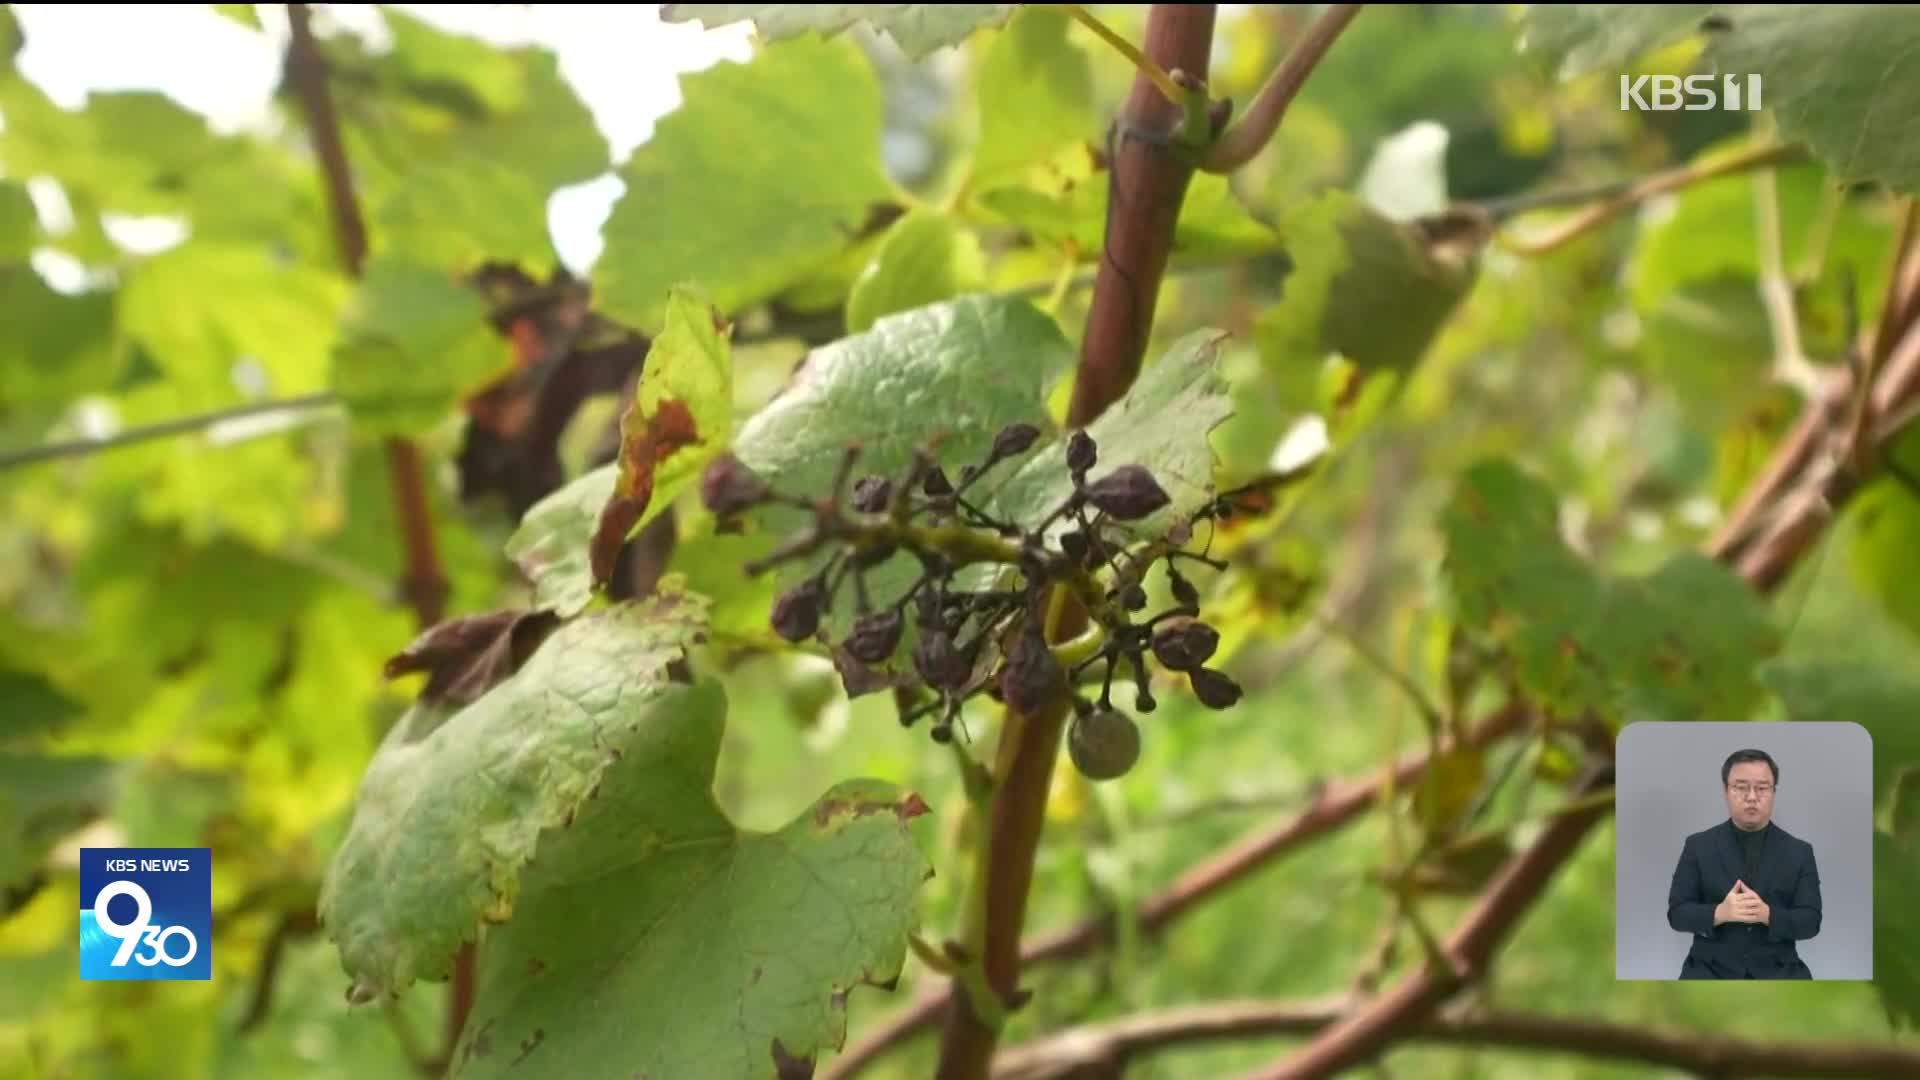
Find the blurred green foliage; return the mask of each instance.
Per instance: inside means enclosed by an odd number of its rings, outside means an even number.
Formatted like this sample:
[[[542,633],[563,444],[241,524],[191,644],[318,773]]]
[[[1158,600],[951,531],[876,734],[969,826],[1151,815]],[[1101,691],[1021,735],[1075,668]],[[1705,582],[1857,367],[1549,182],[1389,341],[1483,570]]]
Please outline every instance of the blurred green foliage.
[[[1058,11],[977,4],[951,21],[902,24],[910,49],[857,28],[795,35],[681,80],[685,102],[620,162],[551,50],[497,45],[384,6],[385,45],[321,28],[373,259],[364,278],[343,273],[298,99],[278,86],[265,130],[226,133],[162,93],[123,89],[63,110],[15,66],[19,23],[0,7],[0,453],[322,392],[335,400],[0,471],[0,1074],[39,1077],[403,1077],[437,1047],[446,989],[425,982],[393,1004],[349,1005],[340,950],[322,933],[287,936],[260,1020],[249,1024],[274,928],[309,915],[348,832],[362,778],[421,686],[382,670],[419,632],[397,588],[405,563],[383,439],[416,439],[454,616],[536,604],[589,607],[585,545],[608,494],[630,368],[596,381],[549,432],[539,422],[563,360],[614,355],[567,288],[587,284],[595,313],[642,335],[660,331],[674,287],[693,284],[730,323],[729,401],[701,400],[771,471],[821,480],[842,437],[867,437],[885,466],[963,408],[976,444],[1009,418],[1059,425],[1110,213],[1107,126],[1135,77],[1129,63]],[[1183,465],[1207,438],[1222,487],[1314,466],[1209,542],[1230,568],[1197,580],[1244,702],[1217,713],[1168,685],[1127,778],[1091,786],[1060,762],[1026,924],[1040,931],[1132,905],[1243,832],[1304,806],[1316,782],[1360,775],[1425,744],[1424,719],[1347,637],[1402,672],[1456,726],[1500,702],[1504,680],[1558,708],[1648,703],[1679,717],[1717,706],[1753,719],[1858,719],[1875,731],[1877,982],[1767,987],[1728,1010],[1723,989],[1614,981],[1612,829],[1594,831],[1504,948],[1482,1001],[1672,1030],[1881,1042],[1920,1015],[1920,968],[1896,909],[1920,879],[1913,787],[1920,705],[1919,490],[1882,477],[1845,508],[1772,600],[1722,601],[1737,583],[1693,556],[1798,414],[1798,394],[1777,382],[1762,277],[1782,273],[1808,361],[1841,366],[1848,337],[1880,316],[1904,193],[1913,194],[1912,81],[1862,82],[1912,54],[1913,19],[1801,4],[1746,22],[1718,46],[1766,68],[1779,113],[1622,113],[1611,80],[1620,71],[1689,71],[1703,48],[1687,17],[1593,5],[1524,16],[1503,5],[1412,5],[1365,10],[1318,68],[1268,149],[1235,176],[1195,178],[1146,356],[1172,364],[1224,331],[1204,386],[1112,440]],[[1034,973],[1004,1043],[1082,1022],[1224,997],[1315,998],[1347,988],[1391,911],[1381,875],[1468,801],[1522,842],[1579,747],[1536,737],[1460,761],[1456,781],[1398,797],[1218,895],[1153,940],[1123,924],[1116,947]],[[956,926],[974,845],[952,752],[897,724],[888,694],[848,695],[826,658],[769,648],[770,582],[739,571],[771,538],[722,530],[675,472],[654,512],[678,540],[664,569],[711,603],[695,667],[726,687],[712,793],[729,832],[782,830],[834,785],[864,777],[918,792],[934,810],[912,832],[934,866],[910,919],[931,939]],[[82,983],[77,976],[78,847],[210,846],[217,934],[211,983]],[[1550,253],[1525,257],[1484,236],[1461,245],[1360,190],[1382,146],[1425,122],[1445,130],[1438,157],[1385,170],[1393,187],[1472,206],[1642,176],[1780,136],[1813,138],[1809,161],[1657,197]],[[1302,5],[1243,5],[1218,20],[1212,87],[1241,110],[1313,12]],[[1382,1058],[1396,1074],[1598,1078],[1646,1073],[1571,1057],[1407,1045]],[[564,274],[548,215],[555,192],[605,174],[625,182],[595,265]],[[507,431],[515,455],[538,440],[565,462],[523,519],[476,476],[477,432]],[[1212,1077],[1271,1060],[1289,1039],[1175,1049],[1140,1060],[1130,1077]],[[894,993],[858,986],[846,1000],[850,1039],[930,978],[911,959]],[[472,284],[510,264],[560,328],[500,309]],[[184,237],[160,252],[115,240],[124,216],[169,217]],[[929,1076],[936,1040],[924,1035],[866,1075]],[[1474,639],[1498,658],[1472,682],[1448,668],[1455,638]],[[1450,926],[1472,897],[1438,890],[1419,904],[1429,926]],[[961,725],[986,757],[1000,724],[983,701]],[[266,7],[215,5],[258,34],[285,33]],[[1139,41],[1143,5],[1093,11]],[[811,347],[823,381],[779,399]],[[1566,639],[1606,660],[1561,679]],[[1497,223],[1519,232],[1572,212],[1550,207]],[[812,985],[840,978],[831,957],[808,957]],[[1386,980],[1421,961],[1406,933]],[[1920,432],[1894,455],[1920,474]]]

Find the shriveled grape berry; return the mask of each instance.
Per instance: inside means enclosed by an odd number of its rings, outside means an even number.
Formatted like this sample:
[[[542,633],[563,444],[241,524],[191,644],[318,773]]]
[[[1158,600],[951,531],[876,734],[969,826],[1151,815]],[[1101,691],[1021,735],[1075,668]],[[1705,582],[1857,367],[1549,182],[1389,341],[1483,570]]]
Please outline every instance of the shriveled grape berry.
[[[1073,718],[1068,733],[1069,758],[1084,777],[1097,781],[1115,779],[1130,771],[1139,758],[1141,740],[1137,725],[1125,713],[1111,709],[1103,709]]]
[[[1019,636],[1007,659],[1000,682],[1001,693],[1008,706],[1020,712],[1034,712],[1045,706],[1063,678],[1063,671],[1035,624],[1029,623]]]
[[[1068,467],[1073,473],[1083,474],[1093,468],[1097,461],[1097,448],[1095,442],[1083,429],[1074,433],[1069,439],[1066,454]]]
[[[1185,672],[1198,668],[1211,658],[1218,645],[1218,633],[1208,624],[1186,617],[1178,617],[1168,620],[1157,629],[1152,639],[1151,646],[1156,657],[1162,665],[1171,670]]]
[[[923,493],[931,497],[941,497],[953,494],[954,490],[944,470],[937,465],[927,472],[922,484]]]
[[[896,609],[865,614],[855,621],[846,642],[846,650],[856,659],[867,664],[879,664],[892,655],[900,640],[903,624],[902,616]]]
[[[1238,702],[1242,694],[1241,688],[1231,678],[1216,670],[1202,667],[1189,672],[1190,683],[1197,697],[1203,705],[1216,710],[1228,709]]]
[[[825,598],[824,584],[817,578],[811,578],[776,598],[770,621],[776,633],[789,642],[798,642],[811,637],[817,632],[820,621],[822,603]]]
[[[1074,566],[1085,566],[1091,553],[1088,537],[1082,532],[1075,530],[1063,534],[1060,538],[1061,549]]]
[[[951,635],[942,629],[925,629],[915,647],[913,657],[916,670],[929,686],[940,689],[957,691],[964,686],[971,673],[971,665],[955,646]]]
[[[1122,605],[1129,611],[1137,612],[1144,609],[1149,601],[1144,589],[1137,584],[1131,584],[1121,590],[1119,598]]]
[[[878,513],[886,510],[892,494],[892,481],[886,477],[878,475],[869,475],[857,481],[852,494],[852,503],[856,510],[866,513]]]
[[[1036,425],[1024,423],[1014,423],[1004,428],[997,434],[991,450],[991,458],[996,461],[1023,453],[1031,447],[1041,433]]]
[[[769,487],[764,480],[732,454],[723,454],[709,463],[702,476],[702,500],[707,509],[722,517],[737,513],[765,501],[769,494]]]
[[[1146,517],[1168,505],[1171,499],[1143,465],[1122,466],[1087,487],[1087,498],[1092,505],[1116,520],[1131,521]]]

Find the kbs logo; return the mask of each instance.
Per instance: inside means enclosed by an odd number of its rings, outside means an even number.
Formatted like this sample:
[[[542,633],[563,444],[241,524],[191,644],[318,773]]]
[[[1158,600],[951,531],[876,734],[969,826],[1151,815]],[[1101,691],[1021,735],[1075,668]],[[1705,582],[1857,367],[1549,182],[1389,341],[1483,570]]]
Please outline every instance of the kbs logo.
[[[81,979],[86,980],[206,980],[211,978],[211,878],[209,849],[116,849],[86,848],[81,851],[80,934]]]
[[[1717,80],[1712,76],[1643,75],[1631,79],[1623,73],[1620,77],[1620,109],[1648,111],[1704,111],[1719,108],[1729,111],[1759,111],[1762,107],[1762,77],[1758,74],[1740,76],[1728,74]]]

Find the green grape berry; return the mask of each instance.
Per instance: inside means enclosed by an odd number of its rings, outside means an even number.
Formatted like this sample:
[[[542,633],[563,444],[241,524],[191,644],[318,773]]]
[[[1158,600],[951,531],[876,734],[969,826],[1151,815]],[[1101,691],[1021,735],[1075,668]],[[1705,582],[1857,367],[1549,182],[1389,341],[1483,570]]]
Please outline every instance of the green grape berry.
[[[1068,746],[1070,758],[1077,769],[1090,780],[1100,781],[1114,779],[1127,774],[1138,760],[1141,744],[1139,729],[1129,716],[1115,709],[1099,709],[1074,717],[1068,731]]]

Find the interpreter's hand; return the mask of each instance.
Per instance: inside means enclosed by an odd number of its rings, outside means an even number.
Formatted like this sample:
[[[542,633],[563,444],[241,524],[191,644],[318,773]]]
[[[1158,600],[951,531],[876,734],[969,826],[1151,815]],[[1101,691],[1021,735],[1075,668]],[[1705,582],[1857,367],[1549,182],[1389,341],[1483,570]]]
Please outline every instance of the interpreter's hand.
[[[1731,894],[1734,904],[1735,917],[1742,922],[1764,925],[1768,925],[1770,921],[1770,908],[1758,894],[1745,886],[1743,881],[1736,881],[1735,892]]]
[[[1759,896],[1745,885],[1743,880],[1736,880],[1734,885],[1716,908],[1714,916],[1716,926],[1726,922],[1733,922],[1765,924],[1770,916],[1770,909]]]

